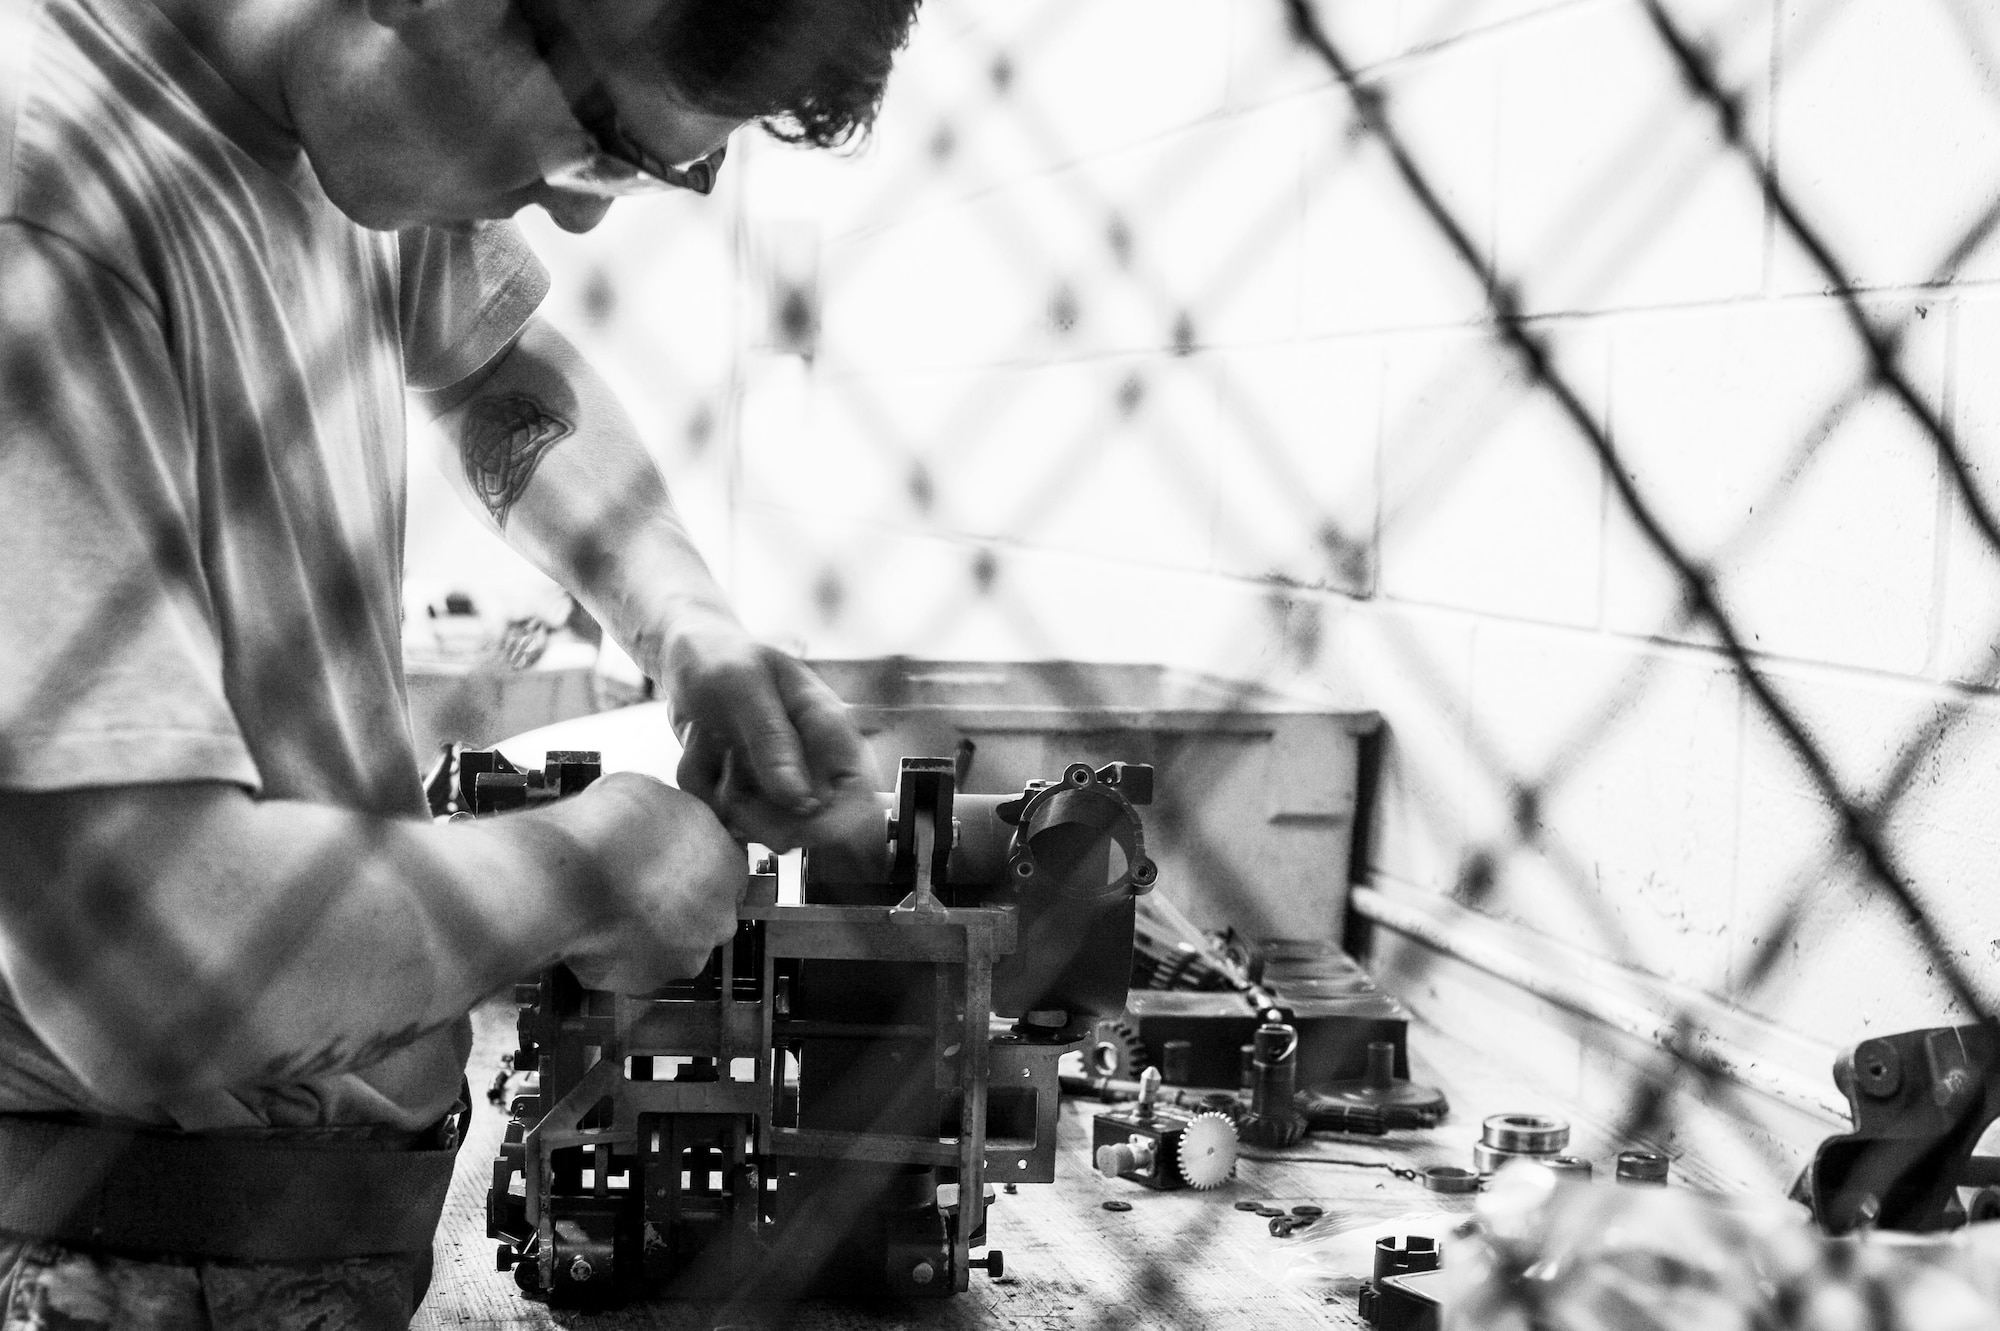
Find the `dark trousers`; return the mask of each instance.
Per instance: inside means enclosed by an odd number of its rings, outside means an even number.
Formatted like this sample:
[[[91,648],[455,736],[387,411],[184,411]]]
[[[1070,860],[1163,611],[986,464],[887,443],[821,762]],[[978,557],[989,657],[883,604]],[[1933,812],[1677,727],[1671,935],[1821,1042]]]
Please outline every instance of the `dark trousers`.
[[[315,1264],[283,1265],[183,1259],[150,1260],[95,1253],[41,1240],[0,1235],[0,1331],[406,1331],[429,1285],[432,1264],[429,1253],[357,1258]]]

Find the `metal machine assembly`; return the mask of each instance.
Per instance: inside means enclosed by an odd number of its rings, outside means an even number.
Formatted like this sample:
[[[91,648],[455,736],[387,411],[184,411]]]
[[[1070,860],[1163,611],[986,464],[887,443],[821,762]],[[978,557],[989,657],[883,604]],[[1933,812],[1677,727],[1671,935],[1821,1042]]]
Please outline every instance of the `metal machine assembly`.
[[[941,1297],[967,1289],[972,1269],[1002,1274],[1002,1254],[985,1246],[991,1184],[1053,1181],[1058,1107],[1057,1058],[1122,1010],[1131,960],[1135,897],[1156,877],[1135,806],[1151,802],[1150,767],[1075,765],[1012,796],[959,794],[951,759],[907,758],[868,841],[807,852],[797,901],[781,901],[774,861],[751,875],[736,934],[700,976],[639,998],[586,989],[561,965],[518,987],[520,1042],[514,1066],[540,1074],[537,1093],[517,1097],[489,1194],[488,1231],[523,1289],[568,1301],[655,1292],[673,1297],[782,1299],[829,1292]],[[596,755],[552,755],[551,775],[517,774],[496,754],[464,754],[459,805],[479,813],[581,785]]]
[[[1987,1129],[2000,1117],[2000,1043],[1991,1024],[1920,1029],[1868,1039],[1843,1052],[1835,1062],[1834,1080],[1849,1104],[1853,1131],[1824,1140],[1794,1191],[1828,1233],[1839,1234],[1870,1227],[1919,1232],[1946,1229],[2000,1212],[2000,1158],[1975,1153]],[[1973,1189],[1969,1205],[1959,1194]]]

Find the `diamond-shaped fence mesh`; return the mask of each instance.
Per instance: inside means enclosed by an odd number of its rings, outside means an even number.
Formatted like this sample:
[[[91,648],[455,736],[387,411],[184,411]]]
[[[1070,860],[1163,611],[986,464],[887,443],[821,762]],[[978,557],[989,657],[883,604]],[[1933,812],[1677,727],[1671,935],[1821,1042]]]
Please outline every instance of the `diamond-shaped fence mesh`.
[[[756,616],[819,654],[1170,660],[1381,708],[1388,764],[1357,919],[1457,950],[1421,918],[1437,902],[1506,923],[1556,1007],[1589,1005],[1601,962],[1648,995],[1629,1016],[1572,1013],[1591,1081],[1615,1083],[1629,1132],[1672,1141],[1692,1100],[1742,1109],[1749,1154],[1779,1179],[1800,1157],[1756,1126],[1749,1087],[1823,1116],[1839,1107],[1823,1056],[1874,1031],[1983,1018],[1992,952],[1960,799],[1977,801],[1995,616],[1983,579],[1999,535],[1979,468],[1987,394],[1966,354],[1987,336],[1978,284],[1992,268],[1991,21],[1946,2],[1916,18],[1861,4],[1625,3],[1342,6],[1274,4],[929,9],[869,153],[843,164],[756,155],[736,196],[749,292],[731,555],[735,585]],[[1391,951],[1390,987],[1421,992],[1430,949]],[[1252,894],[1218,853],[1190,897]],[[1895,74],[1888,87],[1848,87],[1871,40]],[[1918,142],[1935,134],[1968,142],[1965,182]],[[1908,208],[1864,206],[1870,177],[1910,193]]]
[[[1823,1074],[1757,1042],[1820,1053],[1883,1029],[1987,1019],[1999,950],[1987,890],[1999,527],[1983,454],[2000,416],[1981,354],[2000,347],[1988,284],[2000,220],[1993,20],[1970,4],[1620,0],[1541,4],[1168,0],[979,6],[932,2],[868,153],[849,162],[742,144],[716,197],[627,207],[590,240],[551,248],[564,320],[634,403],[690,518],[760,628],[818,654],[1167,661],[1381,710],[1389,732],[1353,918],[1430,945],[1380,952],[1390,989],[1419,993],[1466,917],[1501,926],[1560,1010],[1634,1137],[1672,1140],[1691,1102],[1743,1108],[1760,1092],[1810,1112],[1838,1105]],[[1268,888],[1197,837],[1186,847],[1202,881],[1162,886],[1184,904],[1253,899]],[[1889,89],[1849,86],[1871,41],[1898,55]],[[101,623],[56,657],[49,697],[90,654]],[[413,561],[445,567],[456,555],[415,529]],[[1775,1177],[1799,1158],[1746,1128]],[[1157,818],[1182,817],[1203,792],[1166,790]],[[266,951],[276,960],[314,917],[304,907]],[[1644,992],[1631,1019],[1610,1011],[1628,979]],[[1076,707],[1102,706],[1079,671]]]
[[[1317,6],[1291,1],[1162,9],[933,7],[868,159],[808,166],[759,156],[738,199],[754,303],[811,308],[790,334],[773,325],[744,363],[732,547],[737,589],[764,619],[827,655],[1067,656],[1206,664],[1380,707],[1391,737],[1358,916],[1467,956],[1428,916],[1426,894],[1516,926],[1507,974],[1553,973],[1536,994],[1572,1014],[1591,1092],[1611,1092],[1632,1135],[1715,1146],[1715,1122],[1681,1136],[1689,1106],[1710,1102],[1780,1186],[1810,1143],[1764,1131],[1759,1093],[1821,1118],[1840,1112],[1824,1058],[1872,1032],[1985,1018],[1993,986],[1978,804],[1991,757],[1992,559],[2000,544],[1981,457],[1994,420],[1980,363],[1995,224],[1991,21],[1965,6],[1659,4]],[[1195,899],[1255,896],[1222,854],[1199,855]],[[1434,950],[1388,952],[1390,987],[1420,993]],[[776,218],[813,263],[758,252]],[[1877,54],[1893,73],[1884,87],[1851,86]],[[1868,194],[1902,189],[1907,207],[1868,207]]]

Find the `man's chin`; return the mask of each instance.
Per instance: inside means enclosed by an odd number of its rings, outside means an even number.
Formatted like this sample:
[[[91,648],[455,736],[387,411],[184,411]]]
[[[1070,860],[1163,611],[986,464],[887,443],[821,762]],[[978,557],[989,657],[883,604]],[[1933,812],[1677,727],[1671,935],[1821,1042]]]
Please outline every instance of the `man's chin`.
[[[387,191],[322,178],[321,185],[329,201],[355,224],[368,229],[389,232],[425,227],[454,232],[470,232],[488,221],[511,216],[521,205],[510,207],[489,202],[485,207],[456,206],[436,200],[394,197]]]

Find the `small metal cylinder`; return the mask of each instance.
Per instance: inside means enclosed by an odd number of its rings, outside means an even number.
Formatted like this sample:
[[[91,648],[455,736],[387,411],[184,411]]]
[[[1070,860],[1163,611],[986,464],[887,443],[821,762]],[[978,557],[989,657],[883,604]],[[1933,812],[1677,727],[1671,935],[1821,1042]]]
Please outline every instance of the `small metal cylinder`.
[[[1561,1178],[1588,1181],[1593,1175],[1594,1170],[1591,1161],[1580,1157],[1568,1155],[1557,1155],[1543,1158],[1540,1162],[1558,1174]]]
[[[1633,1186],[1665,1186],[1668,1180],[1670,1166],[1667,1156],[1657,1153],[1634,1150],[1619,1153],[1616,1160],[1616,1180],[1621,1184]]]
[[[1170,1085],[1184,1086],[1190,1084],[1193,1044],[1186,1040],[1168,1040],[1162,1044],[1162,1070],[1165,1081]]]
[[[1552,1157],[1546,1154],[1505,1150],[1494,1147],[1484,1142],[1474,1143],[1473,1152],[1474,1167],[1481,1176],[1491,1175],[1514,1160],[1527,1160],[1545,1164]]]
[[[1478,1192],[1481,1185],[1481,1177],[1474,1171],[1448,1165],[1434,1165],[1422,1170],[1421,1181],[1426,1190],[1448,1194],[1460,1194]]]
[[[1488,1116],[1482,1123],[1482,1141],[1488,1146],[1502,1152],[1532,1155],[1553,1155],[1561,1152],[1568,1143],[1571,1129],[1566,1121],[1553,1116],[1525,1113],[1505,1113]]]
[[[1296,1090],[1297,1049],[1298,1037],[1296,1029],[1280,1020],[1275,1011],[1266,1015],[1265,1022],[1255,1032],[1253,1047],[1253,1073],[1251,1114],[1257,1118],[1291,1114]]]

